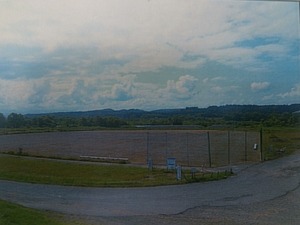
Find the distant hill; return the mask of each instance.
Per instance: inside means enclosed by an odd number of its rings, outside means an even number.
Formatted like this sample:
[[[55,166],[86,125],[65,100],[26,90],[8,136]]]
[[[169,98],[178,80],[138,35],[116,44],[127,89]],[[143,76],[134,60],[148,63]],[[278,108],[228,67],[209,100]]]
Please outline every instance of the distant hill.
[[[116,117],[122,119],[150,118],[162,118],[182,115],[183,116],[199,117],[216,118],[224,118],[231,119],[248,116],[264,118],[274,114],[294,113],[300,111],[300,104],[292,104],[290,105],[235,105],[213,106],[206,108],[191,107],[175,109],[163,109],[148,111],[138,109],[120,110],[107,109],[99,110],[88,111],[66,112],[47,113],[37,114],[26,114],[25,116],[29,118],[39,117],[44,116],[51,116],[59,118],[71,117],[69,118],[96,117],[98,116],[103,117]]]
[[[104,117],[115,117],[127,119],[133,117],[137,117],[142,114],[146,113],[146,111],[136,109],[124,110],[102,109],[104,110],[81,111],[71,112],[63,112],[47,113],[31,114],[27,114],[24,116],[31,118],[45,116],[51,116],[59,118],[63,118],[67,117],[74,118],[91,117],[95,117],[99,116]]]

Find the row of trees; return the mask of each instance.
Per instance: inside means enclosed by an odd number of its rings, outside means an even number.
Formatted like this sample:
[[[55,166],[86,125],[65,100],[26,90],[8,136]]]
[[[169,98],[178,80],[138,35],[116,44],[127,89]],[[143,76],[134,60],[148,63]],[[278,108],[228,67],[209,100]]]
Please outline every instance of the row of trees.
[[[158,118],[160,117],[152,118],[139,118],[138,123],[135,121],[133,122],[139,124],[162,125],[195,125],[199,126],[208,127],[217,125],[230,126],[239,126],[260,125],[268,127],[277,126],[287,126],[289,127],[298,126],[300,121],[300,114],[287,113],[277,114],[272,114],[266,115],[258,113],[247,113],[243,115],[239,113],[239,114],[221,117],[216,116],[205,117],[201,116],[179,115],[165,118]]]
[[[97,126],[98,127],[107,127],[116,128],[121,127],[127,125],[126,121],[113,117],[105,117],[105,118],[97,116],[98,117],[84,118],[74,118],[68,117],[60,118],[46,115],[44,116],[30,118],[23,115],[22,114],[12,113],[6,117],[0,112],[0,128],[12,128],[37,127],[41,128],[70,127],[78,127],[82,126],[87,127]]]
[[[237,126],[252,125],[256,125],[258,124],[269,127],[274,126],[295,126],[299,125],[300,119],[300,114],[290,113],[280,113],[267,115],[259,113],[240,113],[229,115],[222,117],[209,117],[186,115],[173,115],[160,117],[156,116],[151,116],[126,119],[122,119],[117,117],[108,116],[104,117],[99,116],[87,117],[60,117],[49,115],[45,115],[33,117],[28,117],[21,114],[13,113],[10,114],[6,117],[0,112],[0,128],[22,128],[26,127],[41,128],[54,128],[83,127],[99,127],[118,128],[126,126],[145,125],[196,125],[206,127],[217,125],[233,125]]]

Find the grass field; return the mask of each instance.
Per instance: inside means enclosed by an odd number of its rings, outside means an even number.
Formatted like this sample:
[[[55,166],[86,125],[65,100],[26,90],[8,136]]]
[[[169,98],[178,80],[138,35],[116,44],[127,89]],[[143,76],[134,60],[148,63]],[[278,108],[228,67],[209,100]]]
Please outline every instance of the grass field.
[[[32,209],[15,204],[0,200],[0,225],[86,225],[90,224],[85,221],[78,218],[71,218],[71,217],[56,213],[37,210]]]
[[[18,181],[32,183],[55,184],[60,185],[99,187],[139,187],[148,186],[169,185],[212,180],[223,179],[230,175],[230,173],[220,172],[222,173],[198,173],[197,179],[191,179],[190,175],[188,171],[185,172],[187,178],[180,181],[176,181],[176,175],[174,171],[169,171],[165,169],[155,168],[151,171],[143,167],[136,167],[124,165],[104,165],[92,163],[86,163],[71,161],[60,161],[17,156],[1,155],[0,160],[0,179]]]
[[[133,167],[125,165],[100,165],[93,163],[86,163],[71,161],[61,161],[20,156],[0,155],[0,179],[19,181],[23,182],[81,186],[106,187],[127,187],[164,185],[177,184],[223,179],[231,175],[229,172],[211,173],[197,173],[193,179],[189,174],[186,174],[186,178],[181,181],[176,181],[174,171],[169,171],[157,168],[150,171],[146,168],[137,167]],[[47,212],[43,212],[23,207],[0,200],[0,225],[80,225],[85,224],[79,220],[74,221],[57,214]]]
[[[264,129],[263,132],[263,148],[264,160],[270,160],[281,157],[285,155],[289,155],[298,150],[300,150],[300,129],[298,128],[271,128],[269,129]]]
[[[70,225],[75,223],[69,223],[63,222],[63,221],[62,217],[60,217],[51,213],[42,212],[13,204],[3,201],[0,200],[0,225]]]

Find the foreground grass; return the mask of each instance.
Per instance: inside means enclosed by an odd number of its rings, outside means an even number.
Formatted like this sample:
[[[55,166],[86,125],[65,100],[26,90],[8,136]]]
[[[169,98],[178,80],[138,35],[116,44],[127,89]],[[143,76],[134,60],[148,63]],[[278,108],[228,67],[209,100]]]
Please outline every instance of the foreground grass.
[[[0,200],[0,225],[87,225],[86,221],[82,221],[79,219],[75,219],[67,217],[64,215],[58,214],[56,213],[37,210],[32,209],[15,204]]]
[[[118,165],[105,165],[81,163],[65,161],[60,161],[17,156],[1,155],[0,158],[0,179],[33,183],[51,184],[73,186],[106,187],[138,187],[179,184],[184,183],[204,181],[223,179],[230,175],[230,173],[212,173],[199,175],[197,179],[190,179],[187,172],[186,179],[177,182],[175,172],[156,168],[150,171],[146,168]]]
[[[191,178],[188,174],[182,181],[175,180],[175,173],[161,169],[154,169],[152,172],[145,168],[124,166],[120,165],[111,165],[107,166],[94,164],[81,163],[66,161],[59,161],[18,156],[13,156],[0,154],[0,179],[34,183],[65,185],[104,187],[126,187],[149,186],[175,184],[204,181],[223,179],[230,175],[230,173],[197,173],[196,177]],[[44,212],[27,208],[0,200],[0,225],[71,225],[81,225],[85,223],[64,218],[63,216],[48,212]]]
[[[63,218],[58,217],[60,216],[53,215],[49,213],[42,212],[35,210],[27,208],[13,204],[0,200],[0,225],[54,225],[70,225],[64,222],[63,223]]]

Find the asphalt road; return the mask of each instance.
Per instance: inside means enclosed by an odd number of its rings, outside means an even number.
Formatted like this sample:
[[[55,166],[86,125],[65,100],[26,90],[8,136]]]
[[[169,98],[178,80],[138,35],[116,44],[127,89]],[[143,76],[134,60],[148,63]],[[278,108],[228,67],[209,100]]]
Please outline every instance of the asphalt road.
[[[300,224],[300,153],[291,156],[250,166],[241,170],[241,167],[233,167],[237,175],[225,180],[203,183],[198,183],[185,185],[144,188],[88,188],[30,184],[5,181],[0,181],[0,198],[12,202],[36,209],[49,210],[65,214],[72,218],[80,218],[92,224],[191,224]]]

